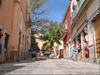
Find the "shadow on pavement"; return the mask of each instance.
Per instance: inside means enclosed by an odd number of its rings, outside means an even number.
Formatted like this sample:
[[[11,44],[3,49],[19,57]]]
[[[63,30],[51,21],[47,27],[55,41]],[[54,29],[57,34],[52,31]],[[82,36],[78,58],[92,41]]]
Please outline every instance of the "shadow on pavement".
[[[38,61],[42,61],[47,59],[45,58],[40,58],[42,57],[38,58]]]
[[[7,73],[8,74],[10,74],[10,72],[24,67],[25,66],[20,65],[16,65],[16,63],[9,63],[5,64],[1,64],[0,67],[0,75],[3,75]]]
[[[18,71],[17,69],[20,69],[26,66],[22,64],[25,63],[30,63],[38,61],[35,59],[34,58],[31,60],[27,59],[29,60],[23,60],[18,62],[12,63],[0,64],[0,75],[9,74],[15,74],[16,73],[17,75]],[[45,61],[47,59],[45,58],[41,58],[41,57],[37,60],[39,61]]]
[[[30,59],[17,62],[18,63],[30,63],[38,61],[42,61],[47,60],[47,59],[43,57],[39,57],[38,60],[36,58],[32,58],[32,60],[30,60]]]

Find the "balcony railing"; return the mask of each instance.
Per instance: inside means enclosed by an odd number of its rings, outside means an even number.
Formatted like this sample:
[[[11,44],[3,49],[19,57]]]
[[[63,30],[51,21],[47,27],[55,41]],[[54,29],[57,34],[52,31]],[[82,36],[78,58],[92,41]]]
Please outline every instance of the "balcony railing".
[[[63,29],[61,37],[63,40],[64,38],[68,32],[68,30],[67,29]]]
[[[75,17],[76,17],[77,14],[81,7],[85,1],[86,0],[79,0],[79,1],[75,9],[72,14],[71,21],[71,26],[73,22]]]
[[[30,28],[31,26],[31,20],[30,15],[31,14],[27,13],[25,15],[25,21],[26,27]]]

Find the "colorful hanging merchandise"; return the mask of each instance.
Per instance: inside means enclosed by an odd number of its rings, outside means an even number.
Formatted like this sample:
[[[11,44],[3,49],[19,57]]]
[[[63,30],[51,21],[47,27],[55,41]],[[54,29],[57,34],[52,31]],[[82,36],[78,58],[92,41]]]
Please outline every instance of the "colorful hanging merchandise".
[[[85,35],[84,44],[84,48],[88,50],[89,50],[88,38],[88,35]]]
[[[81,43],[79,37],[78,40],[78,54],[81,50]]]
[[[86,42],[85,48],[89,50],[89,46]]]
[[[0,32],[0,39],[3,35],[2,32]]]
[[[88,35],[85,35],[85,39],[88,43]]]

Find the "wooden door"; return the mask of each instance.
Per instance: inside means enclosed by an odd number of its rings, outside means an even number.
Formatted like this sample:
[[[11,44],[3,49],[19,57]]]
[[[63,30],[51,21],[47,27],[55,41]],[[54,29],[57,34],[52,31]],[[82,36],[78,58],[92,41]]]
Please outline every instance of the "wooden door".
[[[8,43],[9,35],[7,34],[5,34],[5,38],[4,51],[4,62],[8,61]]]
[[[60,58],[63,58],[63,49],[60,49]]]
[[[96,48],[97,58],[99,58],[100,56],[100,16],[95,20],[94,21],[94,28],[95,32],[96,44]]]

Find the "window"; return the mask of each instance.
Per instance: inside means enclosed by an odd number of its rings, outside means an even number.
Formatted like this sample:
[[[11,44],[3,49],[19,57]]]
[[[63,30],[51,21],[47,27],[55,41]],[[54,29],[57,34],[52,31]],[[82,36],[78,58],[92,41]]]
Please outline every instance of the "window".
[[[67,29],[68,23],[66,19],[65,28],[66,29]]]
[[[79,0],[76,1],[79,2]]]
[[[73,10],[74,10],[76,6],[73,6]]]
[[[22,12],[20,12],[20,26],[19,24],[21,31],[22,29],[22,25],[23,19]]]
[[[0,9],[1,7],[1,0],[0,1]]]

